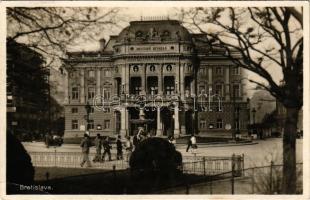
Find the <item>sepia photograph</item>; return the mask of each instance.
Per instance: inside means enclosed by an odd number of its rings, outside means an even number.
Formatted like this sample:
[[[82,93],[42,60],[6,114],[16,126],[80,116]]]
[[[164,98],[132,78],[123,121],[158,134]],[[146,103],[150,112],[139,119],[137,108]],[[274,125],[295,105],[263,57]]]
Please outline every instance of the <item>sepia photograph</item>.
[[[305,154],[309,157],[309,148],[303,152],[305,144],[303,130],[309,130],[309,120],[304,115],[308,110],[309,77],[305,81],[304,68],[309,75],[309,67],[304,65],[304,50],[309,48],[309,3],[297,2],[295,6],[255,5],[211,6],[207,3],[187,4],[183,2],[170,2],[169,6],[143,3],[137,5],[117,3],[108,6],[87,4],[42,4],[33,2],[27,5],[7,4],[0,3],[5,16],[5,53],[4,64],[5,84],[6,112],[6,131],[4,167],[5,171],[5,195],[10,196],[23,194],[44,195],[142,195],[248,195],[297,195],[303,198],[309,168],[304,168]]]

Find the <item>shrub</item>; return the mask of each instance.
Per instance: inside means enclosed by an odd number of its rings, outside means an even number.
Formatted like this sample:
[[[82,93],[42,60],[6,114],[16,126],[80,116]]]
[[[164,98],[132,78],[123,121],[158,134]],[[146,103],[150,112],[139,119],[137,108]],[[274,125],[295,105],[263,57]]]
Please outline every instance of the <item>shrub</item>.
[[[132,172],[136,172],[141,175],[142,172],[144,176],[155,176],[164,177],[174,175],[178,172],[182,164],[182,157],[181,153],[176,150],[173,144],[169,143],[166,139],[158,138],[147,138],[140,143],[132,154],[130,158],[130,168]]]

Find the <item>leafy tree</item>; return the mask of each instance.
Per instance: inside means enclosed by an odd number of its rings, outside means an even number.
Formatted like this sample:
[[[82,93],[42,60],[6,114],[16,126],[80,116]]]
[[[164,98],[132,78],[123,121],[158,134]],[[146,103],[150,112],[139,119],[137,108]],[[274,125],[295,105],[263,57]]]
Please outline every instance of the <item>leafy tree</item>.
[[[264,81],[262,82],[250,80],[271,93],[277,100],[283,104],[287,111],[286,122],[283,139],[283,166],[282,192],[288,194],[296,193],[296,134],[298,117],[298,113],[303,104],[303,26],[302,9],[290,7],[263,7],[257,8],[253,7],[245,8],[198,8],[183,9],[181,17],[184,23],[197,30],[206,34],[206,44],[211,48],[215,46],[220,46],[226,48],[227,55],[237,65],[253,72],[260,76]],[[278,83],[274,80],[273,73],[277,73],[277,69],[281,73],[283,82]]]

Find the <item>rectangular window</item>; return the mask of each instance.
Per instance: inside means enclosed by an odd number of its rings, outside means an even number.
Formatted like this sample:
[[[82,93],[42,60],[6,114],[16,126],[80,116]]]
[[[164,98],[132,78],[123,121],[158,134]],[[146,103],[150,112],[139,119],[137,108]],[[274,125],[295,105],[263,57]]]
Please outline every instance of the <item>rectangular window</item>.
[[[223,88],[222,84],[219,84],[215,85],[215,94],[220,95],[218,96],[223,96]]]
[[[104,107],[103,110],[104,113],[110,113],[111,111],[109,107]]]
[[[204,67],[200,67],[199,70],[199,75],[206,75],[206,68]]]
[[[93,70],[89,70],[88,73],[89,78],[94,78],[95,76],[95,71]]]
[[[222,129],[223,127],[223,120],[221,119],[217,119],[217,127],[216,125],[217,129]]]
[[[240,129],[240,122],[241,121],[237,120],[235,122],[235,129]]]
[[[153,95],[157,94],[158,92],[158,87],[150,87],[150,94]]]
[[[142,87],[137,86],[135,87],[134,88],[134,92],[133,90],[134,94],[139,95],[141,94],[142,88]]]
[[[71,109],[71,112],[74,113],[78,113],[78,108],[75,107]]]
[[[110,99],[110,90],[106,88],[104,90],[104,100],[106,100]]]
[[[240,85],[238,84],[234,84],[233,87],[233,97],[240,97]]]
[[[199,126],[202,130],[203,129],[207,128],[207,124],[206,120],[201,120]]]
[[[104,129],[109,129],[110,127],[110,120],[104,120]]]
[[[218,75],[222,75],[222,67],[218,66],[217,68],[216,66],[215,73]]]
[[[236,66],[232,67],[232,75],[240,75],[240,68]]]
[[[89,130],[94,129],[94,120],[89,120],[87,126]]]
[[[74,100],[78,99],[79,97],[79,92],[78,87],[72,87],[72,97],[70,97]]]
[[[94,108],[95,107],[91,106],[89,112],[90,113],[94,113]]]
[[[89,87],[88,90],[88,99],[93,99],[95,96],[95,88],[93,87]]]
[[[72,130],[77,130],[78,128],[78,120],[72,120]]]
[[[107,69],[105,70],[104,71],[104,76],[106,77],[110,77],[111,75],[111,71]]]
[[[173,86],[166,86],[166,94],[169,95],[173,95],[174,93],[175,87]]]

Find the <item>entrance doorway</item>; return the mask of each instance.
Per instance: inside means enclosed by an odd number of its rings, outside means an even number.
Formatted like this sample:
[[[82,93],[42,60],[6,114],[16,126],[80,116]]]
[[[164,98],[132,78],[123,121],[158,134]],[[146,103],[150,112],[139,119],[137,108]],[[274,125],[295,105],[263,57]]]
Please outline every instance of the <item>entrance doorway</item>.
[[[161,115],[163,126],[163,134],[164,136],[168,136],[173,135],[174,127],[174,121],[172,111],[170,110],[166,107],[164,107],[161,113]]]
[[[186,134],[188,135],[193,134],[193,111],[189,110],[190,111],[186,111],[185,114],[185,124]]]

